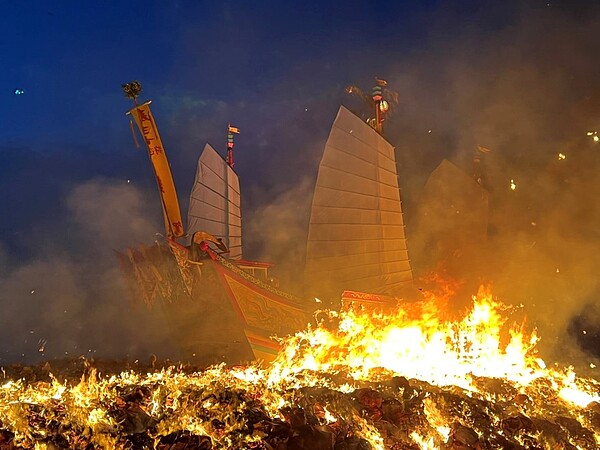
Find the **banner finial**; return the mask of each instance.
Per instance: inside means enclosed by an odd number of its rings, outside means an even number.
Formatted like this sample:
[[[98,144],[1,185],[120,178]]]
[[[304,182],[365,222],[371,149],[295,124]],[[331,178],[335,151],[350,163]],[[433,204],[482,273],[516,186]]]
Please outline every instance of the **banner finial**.
[[[133,100],[137,105],[137,98],[140,94],[142,90],[142,85],[137,79],[129,83],[122,84],[122,88],[124,92],[126,97]]]

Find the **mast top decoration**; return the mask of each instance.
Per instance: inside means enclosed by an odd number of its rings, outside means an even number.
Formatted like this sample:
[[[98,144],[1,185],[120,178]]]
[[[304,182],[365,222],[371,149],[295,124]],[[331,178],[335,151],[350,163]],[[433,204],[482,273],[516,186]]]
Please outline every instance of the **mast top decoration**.
[[[367,119],[368,124],[381,134],[383,134],[383,123],[392,111],[392,107],[397,105],[399,101],[399,97],[397,92],[387,89],[387,81],[379,78],[375,76],[375,85],[372,89],[370,96],[366,94],[358,87],[351,85],[346,88],[346,92],[357,96],[362,99],[365,104],[372,110],[374,110],[374,116]]]

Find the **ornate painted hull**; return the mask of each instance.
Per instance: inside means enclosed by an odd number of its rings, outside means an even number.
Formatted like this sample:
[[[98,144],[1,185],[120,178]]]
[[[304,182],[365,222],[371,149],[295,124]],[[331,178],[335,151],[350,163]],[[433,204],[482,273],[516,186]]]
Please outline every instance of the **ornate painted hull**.
[[[218,285],[223,288],[232,308],[236,314],[237,321],[242,325],[244,332],[256,359],[272,359],[277,353],[279,346],[271,337],[281,337],[305,328],[309,321],[310,313],[293,296],[270,286],[246,273],[227,260],[210,260],[206,262],[217,273],[219,280]]]
[[[160,304],[160,309],[166,318],[181,360],[199,364],[212,364],[222,362],[236,364],[254,360],[270,361],[276,356],[280,346],[277,339],[305,328],[311,317],[311,311],[299,298],[280,290],[242,270],[234,263],[209,251],[207,258],[195,263],[188,260],[188,249],[171,241],[170,248],[165,246],[141,247],[120,256],[134,295],[152,305]]]

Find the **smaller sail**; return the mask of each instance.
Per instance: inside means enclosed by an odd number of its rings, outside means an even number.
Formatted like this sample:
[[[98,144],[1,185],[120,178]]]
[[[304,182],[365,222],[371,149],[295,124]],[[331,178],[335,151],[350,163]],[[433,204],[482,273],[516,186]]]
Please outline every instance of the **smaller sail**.
[[[471,177],[452,162],[444,159],[432,173],[426,183],[421,194],[411,241],[411,248],[415,256],[422,266],[421,270],[429,270],[438,264],[444,264],[446,270],[451,272],[454,267],[463,269],[470,265],[476,265],[477,259],[486,242],[489,214],[488,209],[489,193]]]
[[[191,191],[188,215],[188,233],[191,237],[196,231],[204,231],[222,239],[229,249],[228,257],[232,259],[242,259],[242,245],[240,195],[239,179],[236,173],[216,151],[212,146],[207,143],[199,157],[194,184]]]
[[[128,112],[134,119],[146,143],[148,152],[155,174],[158,186],[162,204],[166,230],[168,238],[177,238],[183,236],[184,232],[177,195],[170,168],[162,142],[155,122],[150,109],[150,100],[142,105],[136,106]]]

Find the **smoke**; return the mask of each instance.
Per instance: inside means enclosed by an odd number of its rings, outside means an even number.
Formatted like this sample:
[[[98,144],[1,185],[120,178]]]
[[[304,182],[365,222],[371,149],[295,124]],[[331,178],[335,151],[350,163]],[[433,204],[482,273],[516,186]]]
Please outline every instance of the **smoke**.
[[[152,220],[156,214],[151,215],[148,206],[150,199],[144,199],[139,190],[129,184],[108,179],[96,179],[84,183],[73,188],[66,200],[67,209],[73,223],[78,228],[80,241],[94,252],[99,252],[103,256],[107,256],[114,249],[119,249],[135,243],[136,239],[142,239],[147,242],[156,228]],[[156,212],[153,207],[151,212]]]
[[[161,38],[175,40],[153,45],[149,34],[143,52],[132,52],[129,45],[113,46],[112,76],[97,78],[98,55],[93,51],[77,76],[95,80],[82,89],[68,76],[69,86],[45,90],[64,101],[64,92],[75,92],[95,105],[93,122],[72,103],[68,124],[29,111],[47,111],[51,102],[31,96],[27,107],[11,96],[9,117],[27,130],[42,129],[52,136],[81,126],[77,136],[105,138],[121,151],[129,137],[113,89],[133,76],[149,81],[144,94],[154,99],[153,108],[182,198],[193,179],[195,160],[207,139],[218,149],[225,149],[225,128],[228,121],[242,129],[236,140],[236,168],[241,178],[245,257],[274,261],[279,267],[281,280],[300,280],[310,204],[321,149],[340,102],[361,113],[357,99],[344,96],[343,88],[350,83],[369,91],[374,75],[385,79],[400,96],[398,112],[385,123],[387,137],[396,147],[410,256],[419,273],[435,268],[421,243],[432,235],[432,226],[418,222],[425,181],[445,157],[470,176],[473,150],[479,144],[493,150],[485,156],[489,210],[486,243],[465,251],[457,264],[449,264],[456,276],[469,280],[469,289],[480,282],[492,281],[499,296],[508,303],[523,304],[531,322],[540,328],[544,346],[559,351],[572,331],[582,343],[582,329],[599,329],[597,302],[599,187],[597,178],[600,150],[584,133],[600,129],[599,8],[597,2],[545,0],[528,2],[423,2],[419,9],[399,4],[375,9],[368,1],[347,9],[324,3],[323,8],[225,4],[211,8],[159,10]],[[152,316],[136,320],[129,313],[112,250],[154,241],[161,220],[153,180],[146,185],[115,182],[125,169],[146,178],[149,170],[135,157],[117,164],[103,152],[71,152],[76,145],[68,141],[69,157],[58,159],[59,150],[36,155],[33,162],[20,148],[5,154],[8,163],[0,167],[0,183],[8,198],[0,254],[0,336],[8,359],[82,354],[92,349],[114,355],[137,354],[166,347],[166,336]],[[436,228],[456,233],[456,221],[437,216]],[[77,40],[82,46],[103,41],[85,33]],[[77,179],[85,166],[88,179],[103,172],[112,178],[89,180]],[[48,202],[48,189],[67,201],[63,204]],[[47,53],[53,61],[73,60],[56,53]],[[160,48],[178,49],[162,59]],[[43,354],[37,350],[39,339],[47,340]],[[453,195],[458,186],[448,186],[444,194]],[[124,136],[121,141],[110,134],[114,129]],[[69,189],[56,179],[70,178]],[[40,206],[46,220],[32,212]],[[159,62],[150,64],[148,51]],[[15,252],[28,255],[15,261]],[[48,78],[41,68],[35,76]]]
[[[302,292],[303,284],[303,275],[308,225],[310,214],[310,204],[314,187],[314,178],[307,177],[291,189],[283,192],[266,204],[256,208],[244,224],[244,231],[245,235],[261,237],[260,246],[250,247],[249,251],[256,255],[262,260],[277,263],[272,273],[278,277],[282,287],[297,292]]]
[[[356,61],[368,61],[368,52],[389,57],[389,62],[378,67],[379,73],[400,96],[399,113],[385,124],[388,139],[397,146],[402,194],[411,257],[419,275],[445,266],[465,282],[465,297],[474,293],[479,283],[492,283],[498,296],[509,304],[519,305],[542,336],[541,350],[555,357],[575,352],[576,333],[581,341],[581,315],[586,313],[585,324],[591,330],[600,326],[592,312],[599,294],[597,281],[599,236],[596,229],[599,210],[595,199],[600,191],[595,173],[600,169],[599,148],[586,135],[586,131],[600,128],[600,71],[594,55],[600,42],[597,30],[600,23],[599,9],[585,4],[546,2],[499,7],[494,2],[462,9],[456,4],[434,10],[420,19],[427,22],[426,38],[410,52],[396,53],[392,47],[351,49]],[[493,150],[484,156],[488,210],[485,243],[453,218],[438,214],[429,224],[418,221],[425,181],[445,157],[454,163],[471,178],[473,152],[478,144]],[[296,217],[312,194],[304,179],[296,176],[297,185],[280,194],[250,202],[259,205],[245,212],[246,243],[255,239],[275,257],[276,263],[299,253],[294,246],[306,233],[304,220]],[[458,233],[464,239],[459,258],[445,257],[428,266],[431,256],[421,244],[436,228],[436,239],[453,239]],[[272,168],[257,182],[270,188],[289,184],[291,175]],[[311,84],[303,77],[284,79],[276,88],[278,92],[297,91]],[[447,185],[439,197],[450,198],[462,187],[462,181]],[[311,109],[326,110],[333,97],[330,93],[323,102],[310,98]],[[290,150],[279,156],[293,166],[299,155]],[[299,166],[312,176],[319,158]],[[313,130],[327,129],[330,121],[320,118]],[[284,140],[285,144],[310,139],[308,129],[306,135]],[[289,280],[299,276],[296,265],[290,264]],[[356,73],[359,82],[374,75],[365,71]],[[346,55],[339,49],[340,66],[347,67]],[[323,72],[327,78],[336,70],[324,64]],[[287,105],[301,106],[297,97]],[[257,196],[265,191],[257,190],[246,195]],[[341,99],[347,104],[356,102],[351,99]]]
[[[154,239],[156,218],[145,212],[149,201],[137,187],[110,179],[93,179],[73,187],[66,197],[64,208],[56,208],[57,217],[64,214],[64,218],[55,217],[30,231],[28,245],[34,250],[32,259],[22,264],[0,264],[0,306],[2,313],[0,320],[0,337],[4,348],[0,362],[35,362],[41,359],[82,356],[108,358],[146,358],[152,353],[166,357],[175,355],[168,345],[168,331],[158,312],[149,312],[142,308],[132,308],[124,288],[113,249],[123,250],[125,246]]]
[[[586,131],[600,128],[600,101],[599,70],[593,54],[600,41],[595,29],[600,25],[598,7],[577,11],[550,1],[551,7],[533,5],[521,7],[501,26],[482,31],[487,15],[480,11],[474,16],[479,19],[459,30],[447,28],[449,39],[432,41],[415,56],[403,62],[391,84],[401,92],[403,113],[392,128],[388,127],[393,142],[397,142],[410,249],[411,239],[418,250],[411,253],[414,263],[424,271],[437,269],[441,262],[452,268],[455,276],[467,279],[469,288],[480,282],[492,282],[497,295],[508,303],[522,304],[531,322],[541,330],[543,351],[554,355],[570,353],[574,332],[581,334],[582,312],[587,327],[597,330],[600,324],[590,313],[600,294],[596,275],[600,262],[597,255],[600,242],[596,227],[599,211],[596,198],[600,190],[596,174],[600,167],[599,148],[586,135]],[[489,194],[489,206],[487,244],[475,244],[482,236],[469,234],[472,230],[456,220],[457,207],[449,214],[449,199],[453,196],[457,205],[461,200],[456,193],[460,179],[438,190],[439,209],[447,208],[427,223],[414,218],[422,217],[423,188],[430,173],[445,157],[457,164],[468,176],[472,174],[472,154],[478,144],[493,150],[483,158],[486,169],[485,186]],[[424,268],[422,262],[431,259],[421,244],[431,238],[451,240],[458,234],[472,246],[452,249],[463,253],[461,258],[449,251],[444,259]],[[449,21],[445,13],[431,29],[435,36]],[[463,200],[476,190],[475,185],[470,191],[464,190]],[[446,229],[445,237],[440,234],[440,228]]]

